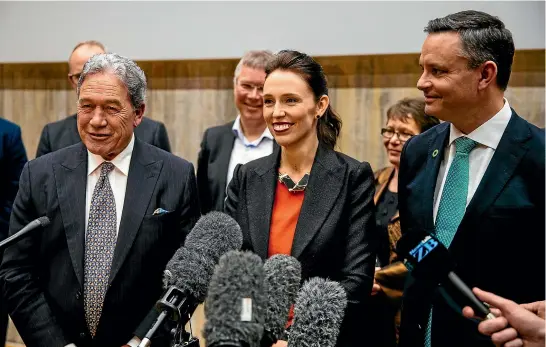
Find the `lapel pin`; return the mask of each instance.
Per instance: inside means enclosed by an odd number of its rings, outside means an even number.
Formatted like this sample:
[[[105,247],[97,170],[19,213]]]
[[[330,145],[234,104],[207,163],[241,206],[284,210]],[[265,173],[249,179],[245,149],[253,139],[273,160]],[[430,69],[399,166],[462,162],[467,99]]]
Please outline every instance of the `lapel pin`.
[[[437,156],[439,151],[437,150],[439,149],[435,149],[432,154],[432,157],[436,157]]]

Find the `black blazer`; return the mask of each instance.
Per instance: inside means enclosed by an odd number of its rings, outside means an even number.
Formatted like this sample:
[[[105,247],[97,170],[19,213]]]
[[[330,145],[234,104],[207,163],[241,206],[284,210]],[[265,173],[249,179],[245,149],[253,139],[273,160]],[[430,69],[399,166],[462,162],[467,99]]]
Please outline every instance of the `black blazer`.
[[[46,124],[43,129],[41,135],[36,154],[36,158],[48,153],[73,145],[81,141],[77,126],[77,113],[62,120]],[[145,142],[160,148],[168,152],[172,151],[171,150],[166,129],[164,124],[150,119],[144,116],[141,123],[134,130],[135,137]]]
[[[89,336],[84,313],[83,290],[85,235],[85,205],[87,170],[87,151],[82,143],[65,148],[31,161],[25,165],[21,178],[20,188],[15,200],[10,226],[11,235],[36,218],[47,214],[52,223],[44,230],[35,232],[32,236],[7,249],[0,270],[0,278],[5,286],[5,297],[10,315],[27,346],[63,346],[73,342],[79,347],[118,347],[127,343],[140,322],[162,294],[162,275],[166,264],[180,245],[199,217],[194,170],[191,163],[136,139],[131,160],[124,204],[107,292],[96,337],[92,340]],[[157,207],[170,211],[162,215],[152,215]]]
[[[19,186],[19,178],[22,171],[23,167],[27,161],[26,151],[22,140],[20,127],[17,125],[4,119],[0,118],[0,240],[4,239],[8,236],[9,226],[9,221],[13,203]]]
[[[374,230],[374,178],[370,165],[366,162],[361,163],[356,160],[338,152],[319,146],[314,161],[295,233],[291,254],[301,262],[303,280],[318,276],[340,282],[347,292],[349,302],[338,344],[340,346],[362,346],[362,329],[360,325],[365,312],[360,304],[370,295],[373,279],[375,259]],[[250,250],[258,254],[262,259],[266,259],[268,255],[269,232],[281,152],[278,147],[272,155],[252,161],[245,165],[237,165],[228,188],[225,211],[239,223],[243,232],[243,249]]]
[[[232,150],[236,136],[232,129],[234,121],[229,122],[229,123],[207,129],[204,133],[198,157],[197,170],[197,181],[201,211],[202,215],[212,211],[223,211],[226,196],[227,176]],[[274,141],[274,150],[279,145]]]
[[[545,240],[545,153],[544,132],[521,118],[513,111],[512,116],[492,159],[470,203],[449,249],[456,264],[455,272],[470,287],[479,287],[521,303],[544,300],[545,282],[544,248]],[[437,176],[449,138],[450,123],[443,123],[418,136],[412,137],[406,144],[402,152],[399,179],[399,207],[403,234],[421,230],[434,233],[433,199]],[[424,333],[431,301],[434,305],[432,329],[432,346],[454,346],[492,346],[490,339],[478,332],[476,323],[465,318],[449,306],[433,285],[414,281],[406,290],[401,321],[400,347],[414,347],[423,346]],[[438,149],[437,156],[432,154]]]

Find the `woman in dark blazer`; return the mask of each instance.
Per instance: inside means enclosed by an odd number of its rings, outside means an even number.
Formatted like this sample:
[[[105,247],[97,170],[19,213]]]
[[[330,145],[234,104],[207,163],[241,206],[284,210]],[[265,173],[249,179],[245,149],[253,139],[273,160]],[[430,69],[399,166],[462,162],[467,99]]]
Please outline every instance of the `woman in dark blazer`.
[[[374,231],[374,179],[372,170],[367,162],[361,162],[333,150],[341,128],[341,121],[330,107],[326,80],[321,66],[308,55],[294,51],[281,51],[275,55],[266,68],[266,80],[264,86],[264,117],[271,132],[280,146],[272,155],[236,167],[227,191],[225,211],[238,221],[243,231],[243,248],[255,252],[264,259],[278,253],[290,254],[301,262],[303,281],[316,276],[337,281],[346,289],[348,304],[337,345],[345,347],[360,346],[366,341],[366,333],[362,331],[362,320],[369,314],[361,304],[370,295],[373,279],[375,258]]]

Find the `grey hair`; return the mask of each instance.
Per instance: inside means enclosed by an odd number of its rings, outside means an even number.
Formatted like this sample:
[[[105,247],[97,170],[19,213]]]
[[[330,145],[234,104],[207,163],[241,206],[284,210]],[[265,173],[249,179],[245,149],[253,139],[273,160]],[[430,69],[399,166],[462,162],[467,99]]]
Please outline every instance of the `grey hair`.
[[[138,109],[145,102],[147,85],[145,74],[139,66],[133,61],[127,58],[114,53],[107,53],[103,54],[95,54],[85,64],[78,82],[77,93],[79,98],[81,86],[88,75],[103,73],[113,73],[127,88],[132,105],[134,109]]]
[[[492,61],[496,63],[498,71],[497,76],[497,84],[501,90],[506,90],[510,78],[511,70],[515,48],[511,32],[506,28],[504,23],[499,18],[480,11],[468,10],[452,14],[442,18],[437,18],[429,21],[424,30],[427,34],[453,31],[459,34],[462,44],[462,55],[469,60],[469,68],[473,69],[488,61]]]
[[[265,70],[268,61],[273,57],[273,53],[268,50],[253,50],[245,53],[237,65],[234,74],[234,84],[238,78],[243,66],[255,69]]]

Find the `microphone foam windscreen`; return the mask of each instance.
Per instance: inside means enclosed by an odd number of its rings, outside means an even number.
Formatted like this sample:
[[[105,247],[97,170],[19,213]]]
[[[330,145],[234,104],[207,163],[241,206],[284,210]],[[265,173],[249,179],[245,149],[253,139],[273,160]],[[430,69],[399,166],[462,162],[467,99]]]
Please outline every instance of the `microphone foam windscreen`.
[[[38,220],[42,227],[46,227],[50,224],[50,220],[47,216],[43,216],[39,218],[38,219]]]
[[[267,303],[264,327],[272,334],[275,339],[281,339],[288,319],[288,316],[291,305],[294,304],[301,280],[301,266],[298,260],[290,256],[281,254],[277,254],[269,258],[264,264],[265,280],[265,284],[267,295]]]
[[[213,211],[201,217],[187,236],[184,245],[188,248],[200,253],[205,254],[214,259],[214,263],[218,263],[219,258],[228,251],[241,249],[242,245],[242,234],[241,229],[237,222],[231,217],[225,213]]]
[[[166,266],[164,277],[163,276],[165,288],[173,285],[194,298],[200,303],[205,300],[209,283],[214,271],[215,261],[207,256],[181,246],[169,261]]]
[[[221,257],[210,283],[205,305],[206,322],[204,327],[203,334],[208,346],[224,346],[241,344],[251,346],[258,346],[262,336],[266,302],[264,286],[264,275],[263,264],[259,256],[250,252],[230,251]]]
[[[290,330],[288,341],[288,347],[335,347],[342,320],[343,322],[344,312],[347,305],[347,298],[345,290],[339,283],[316,277],[305,282],[302,287],[297,296],[294,311],[294,317],[293,324]]]

